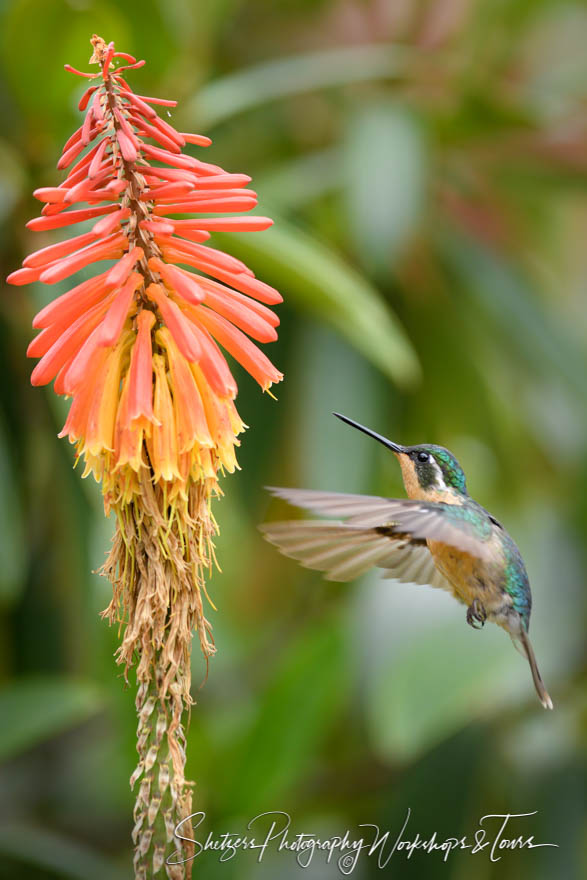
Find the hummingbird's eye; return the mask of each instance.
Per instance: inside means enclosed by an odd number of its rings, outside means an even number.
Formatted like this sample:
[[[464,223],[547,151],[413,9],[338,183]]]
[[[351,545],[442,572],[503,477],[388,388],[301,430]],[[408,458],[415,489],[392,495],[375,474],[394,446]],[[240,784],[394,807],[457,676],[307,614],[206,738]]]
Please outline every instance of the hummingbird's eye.
[[[429,454],[425,452],[422,451],[417,454],[417,458],[419,462],[425,462],[429,460]]]

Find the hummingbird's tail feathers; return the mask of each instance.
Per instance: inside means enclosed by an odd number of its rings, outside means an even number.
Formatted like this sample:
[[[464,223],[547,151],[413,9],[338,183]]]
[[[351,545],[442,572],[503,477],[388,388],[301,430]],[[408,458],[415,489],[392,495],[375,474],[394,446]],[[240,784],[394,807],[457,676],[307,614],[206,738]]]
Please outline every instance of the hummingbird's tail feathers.
[[[519,632],[516,636],[511,635],[516,647],[520,647],[523,654],[527,659],[529,663],[535,688],[543,707],[547,709],[553,709],[553,702],[547,691],[539,671],[535,655],[529,637],[521,624]]]
[[[390,557],[391,552],[389,539],[381,536],[371,530],[336,522],[312,521],[270,522],[259,527],[267,540],[273,544],[285,555],[297,560],[305,567],[325,571],[325,579],[343,582],[352,580]]]
[[[426,545],[422,545],[412,542],[398,546],[386,559],[378,563],[378,567],[385,569],[381,577],[403,583],[407,583],[419,585],[425,585],[446,590],[453,594],[453,589],[450,584],[437,568],[431,554]]]

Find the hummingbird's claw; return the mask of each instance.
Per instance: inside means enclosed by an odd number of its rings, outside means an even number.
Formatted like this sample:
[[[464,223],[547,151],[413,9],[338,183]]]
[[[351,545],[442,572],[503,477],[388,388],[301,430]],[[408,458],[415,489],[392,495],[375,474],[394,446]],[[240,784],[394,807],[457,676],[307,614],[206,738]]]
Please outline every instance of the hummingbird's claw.
[[[469,625],[476,629],[481,629],[484,625],[487,618],[487,614],[485,609],[481,602],[476,598],[467,609],[466,620]]]

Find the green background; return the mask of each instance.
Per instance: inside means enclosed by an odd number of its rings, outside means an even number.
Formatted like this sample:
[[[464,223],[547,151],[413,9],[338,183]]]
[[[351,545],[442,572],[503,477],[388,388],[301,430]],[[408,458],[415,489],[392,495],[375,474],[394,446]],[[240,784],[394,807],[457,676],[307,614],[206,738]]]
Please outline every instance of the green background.
[[[581,2],[438,0],[282,0],[169,0],[58,2],[4,0],[0,11],[2,275],[17,269],[25,254],[55,240],[56,234],[29,233],[23,224],[39,210],[30,192],[63,179],[55,167],[62,143],[79,123],[76,105],[84,83],[63,71],[65,61],[86,70],[93,31],[149,63],[128,77],[139,93],[179,99],[172,122],[215,139],[203,158],[253,176],[261,213],[277,220],[270,232],[212,237],[285,295],[279,342],[264,348],[287,377],[273,401],[240,369],[238,408],[248,428],[239,455],[241,470],[222,481],[226,496],[216,504],[221,569],[208,585],[219,611],[210,611],[218,651],[204,687],[204,661],[193,651],[194,707],[188,743],[188,775],[196,781],[195,806],[206,812],[205,832],[244,831],[247,821],[267,809],[288,811],[295,831],[360,836],[359,823],[375,823],[395,837],[411,807],[408,836],[472,837],[483,814],[537,812],[511,830],[560,847],[506,853],[494,864],[485,853],[395,855],[383,873],[404,878],[578,878],[586,875],[585,830],[585,591],[587,339],[587,6]],[[39,880],[129,877],[132,797],[127,780],[135,764],[133,688],[126,689],[112,658],[118,637],[97,615],[108,604],[109,584],[95,575],[111,538],[98,487],[72,470],[72,447],[57,438],[67,407],[48,389],[31,389],[26,352],[33,313],[66,286],[33,286],[2,290],[0,367],[0,877]],[[330,416],[339,410],[402,443],[435,442],[451,448],[465,468],[471,493],[507,525],[523,552],[534,591],[532,638],[556,711],[546,714],[534,694],[528,667],[497,626],[476,633],[465,624],[464,609],[443,593],[381,581],[375,574],[345,585],[329,583],[280,556],[257,532],[257,523],[287,514],[262,488],[267,484],[403,495],[395,458]],[[339,872],[318,853],[303,874],[290,854],[271,851],[259,866],[250,852],[222,864],[214,853],[202,857],[193,875],[209,878],[335,878]],[[374,858],[361,857],[352,877],[381,877]]]

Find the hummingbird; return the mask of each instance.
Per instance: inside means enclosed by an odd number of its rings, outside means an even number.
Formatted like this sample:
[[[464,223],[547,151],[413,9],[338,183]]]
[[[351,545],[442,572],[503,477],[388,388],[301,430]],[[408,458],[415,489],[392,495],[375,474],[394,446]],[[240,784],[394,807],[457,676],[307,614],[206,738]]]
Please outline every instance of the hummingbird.
[[[466,622],[478,630],[488,621],[498,624],[509,634],[515,646],[528,661],[536,691],[544,708],[553,709],[553,704],[542,679],[528,634],[532,602],[528,575],[519,549],[501,523],[468,494],[465,475],[454,455],[444,447],[430,444],[402,446],[339,413],[333,413],[337,418],[378,441],[393,452],[400,464],[407,500],[333,492],[267,487],[273,495],[303,509],[338,518],[334,520],[296,520],[263,524],[260,528],[265,538],[286,555],[299,561],[303,566],[325,572],[325,579],[342,582],[352,580],[374,566],[384,570],[383,577],[406,583],[422,584],[447,590],[460,602],[467,606]]]

